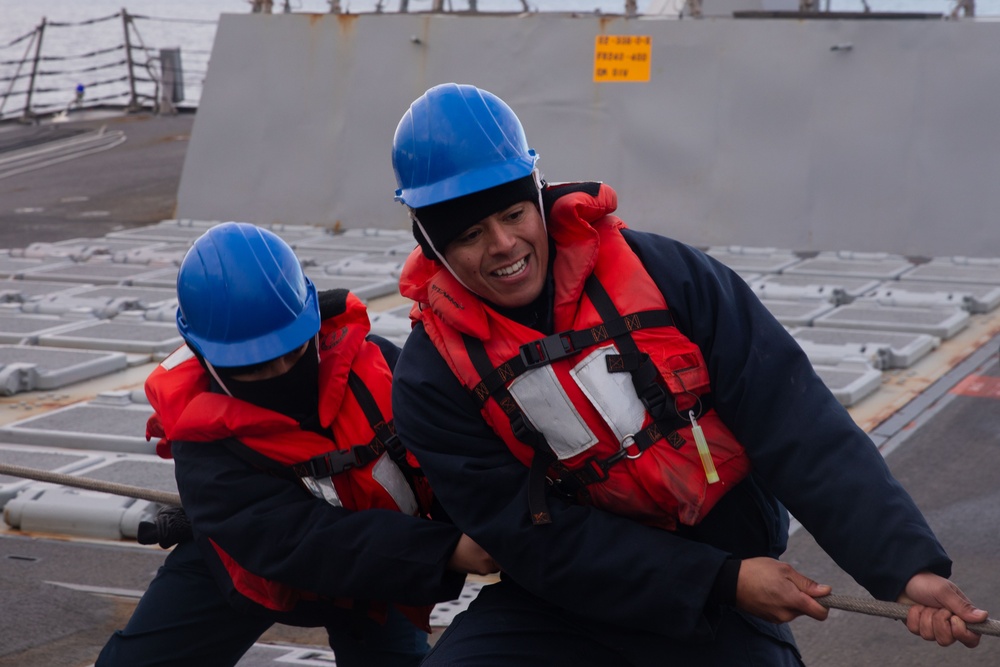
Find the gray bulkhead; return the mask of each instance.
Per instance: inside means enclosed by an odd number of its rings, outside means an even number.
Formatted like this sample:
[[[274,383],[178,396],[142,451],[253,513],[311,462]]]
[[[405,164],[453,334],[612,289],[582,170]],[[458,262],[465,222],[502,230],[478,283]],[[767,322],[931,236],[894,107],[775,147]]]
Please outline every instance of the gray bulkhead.
[[[601,179],[615,186],[621,198],[620,213],[633,228],[660,232],[699,246],[733,244],[813,250],[864,249],[922,256],[997,256],[1000,248],[995,219],[1000,197],[993,180],[1000,171],[1000,69],[1000,23],[965,20],[820,20],[569,16],[565,15],[223,15],[179,188],[178,218],[239,219],[255,222],[406,229],[406,214],[392,199],[391,141],[396,124],[410,102],[431,85],[449,81],[472,83],[499,94],[518,112],[545,175],[555,181]],[[595,40],[598,35],[638,35],[651,37],[649,81],[594,83]]]

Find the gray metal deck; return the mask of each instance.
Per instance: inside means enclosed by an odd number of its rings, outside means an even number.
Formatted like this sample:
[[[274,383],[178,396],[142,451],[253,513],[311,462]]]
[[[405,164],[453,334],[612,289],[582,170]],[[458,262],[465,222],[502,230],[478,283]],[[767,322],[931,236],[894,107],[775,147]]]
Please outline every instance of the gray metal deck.
[[[932,363],[942,346],[977,321],[997,328],[1000,317],[1000,264],[992,259],[936,258],[919,264],[895,255],[845,252],[804,255],[782,248],[725,247],[708,249],[711,255],[735,269],[756,271],[750,283],[765,305],[801,344],[820,376],[845,407],[858,405],[891,383],[886,373]],[[168,220],[99,238],[33,245],[0,256],[27,255],[0,289],[7,297],[0,314],[0,392],[12,397],[18,393],[64,390],[114,376],[126,368],[149,369],[182,343],[174,324],[176,301],[172,286],[180,256],[178,252],[215,223],[209,221]],[[347,287],[366,300],[395,297],[396,301],[371,310],[372,331],[402,345],[409,332],[408,305],[398,297],[397,279],[411,241],[406,231],[354,230],[336,234],[320,228],[278,225],[272,228],[294,245],[301,261],[318,288]],[[76,402],[54,401],[52,408],[0,424],[0,445],[38,447],[57,452],[76,451],[140,457],[152,455],[152,445],[145,440],[145,421],[151,411],[141,391],[135,388],[104,391]],[[26,512],[58,520],[59,508],[69,507],[63,492],[35,493],[27,484],[17,502],[28,507],[53,506],[52,510]],[[107,530],[97,522],[93,529],[106,537]],[[145,463],[159,468],[161,463],[153,459]]]

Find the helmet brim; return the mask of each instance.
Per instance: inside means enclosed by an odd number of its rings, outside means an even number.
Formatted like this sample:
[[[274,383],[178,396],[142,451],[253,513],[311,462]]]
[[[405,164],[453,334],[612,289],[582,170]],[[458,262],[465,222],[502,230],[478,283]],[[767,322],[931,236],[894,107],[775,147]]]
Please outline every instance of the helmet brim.
[[[529,155],[507,161],[501,164],[494,164],[482,169],[464,172],[448,178],[421,187],[401,189],[395,198],[410,208],[420,208],[465,196],[522,178],[532,173],[538,158],[534,151],[530,151]]]

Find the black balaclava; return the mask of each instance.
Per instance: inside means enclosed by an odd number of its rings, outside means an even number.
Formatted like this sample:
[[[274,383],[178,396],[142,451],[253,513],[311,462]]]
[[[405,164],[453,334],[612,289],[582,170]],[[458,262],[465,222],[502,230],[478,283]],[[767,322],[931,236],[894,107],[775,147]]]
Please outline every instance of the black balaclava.
[[[239,375],[244,369],[223,368],[215,367],[229,394],[236,398],[285,415],[301,422],[317,413],[319,401],[319,362],[315,338],[310,340],[306,350],[293,367],[283,374],[269,379],[250,381],[242,381],[232,378],[233,373]]]

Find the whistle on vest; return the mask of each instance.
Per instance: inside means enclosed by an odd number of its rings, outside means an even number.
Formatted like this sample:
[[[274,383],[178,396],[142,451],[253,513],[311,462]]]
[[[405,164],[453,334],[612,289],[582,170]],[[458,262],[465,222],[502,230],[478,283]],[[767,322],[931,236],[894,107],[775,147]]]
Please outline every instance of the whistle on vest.
[[[693,409],[689,413],[693,437],[695,440],[698,452],[709,484],[713,484],[719,482],[720,478],[713,462],[710,451],[701,426],[698,424]]]

